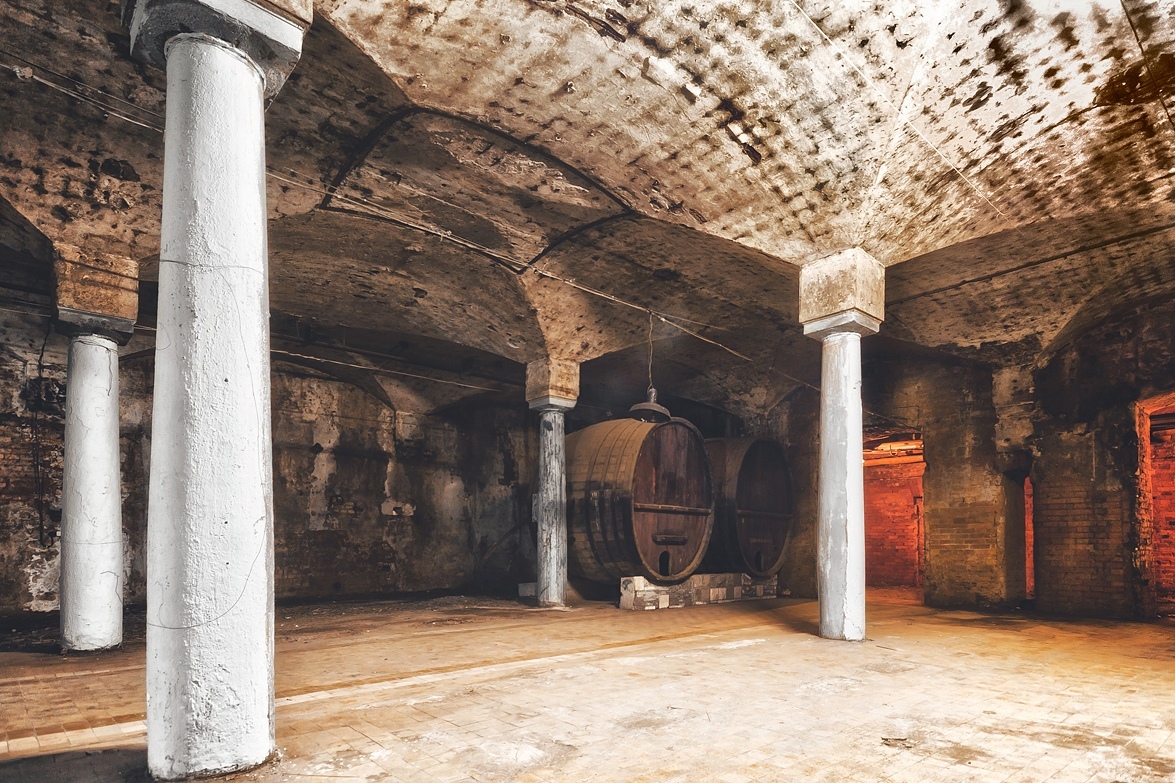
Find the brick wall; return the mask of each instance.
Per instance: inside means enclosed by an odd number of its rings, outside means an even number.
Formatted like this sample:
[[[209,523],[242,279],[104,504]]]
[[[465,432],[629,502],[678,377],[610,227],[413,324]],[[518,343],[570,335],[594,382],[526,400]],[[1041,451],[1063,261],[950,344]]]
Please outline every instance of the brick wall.
[[[1165,614],[1175,614],[1175,431],[1158,432],[1152,437],[1151,482],[1153,521],[1152,538],[1152,565],[1151,578],[1155,585],[1156,598],[1159,612]]]
[[[922,432],[925,466],[922,478],[924,547],[923,590],[925,603],[932,606],[994,607],[1016,605],[1022,598],[1022,588],[1009,583],[1009,560],[1023,558],[1022,542],[1013,553],[1006,545],[1009,525],[1021,524],[1009,505],[995,440],[996,411],[993,403],[991,370],[985,366],[963,362],[902,358],[867,362],[864,385],[866,409],[873,411],[875,423],[909,427]]]
[[[1037,391],[1036,435],[1034,439],[1034,529],[1036,540],[1036,602],[1043,611],[1089,616],[1146,618],[1154,613],[1153,535],[1145,465],[1141,464],[1135,405],[1139,402],[1175,390],[1175,354],[1170,337],[1175,331],[1175,304],[1165,300],[1154,302],[1137,301],[1137,311],[1076,336],[1053,352],[1035,376]]]
[[[865,485],[866,578],[868,586],[920,586],[922,582],[922,513],[922,476],[925,469],[924,461],[902,464],[865,466]]]
[[[1030,478],[1024,478],[1025,545],[1026,581],[1026,597],[1035,598],[1035,546],[1033,524],[1033,486]]]
[[[1072,429],[1038,427],[1038,454],[1033,467],[1036,607],[1043,611],[1091,616],[1128,617],[1134,614],[1135,602],[1132,560],[1133,482],[1115,466],[1114,452],[1122,437],[1132,433],[1130,417],[1124,415],[1114,428],[1108,417],[1103,426]]]

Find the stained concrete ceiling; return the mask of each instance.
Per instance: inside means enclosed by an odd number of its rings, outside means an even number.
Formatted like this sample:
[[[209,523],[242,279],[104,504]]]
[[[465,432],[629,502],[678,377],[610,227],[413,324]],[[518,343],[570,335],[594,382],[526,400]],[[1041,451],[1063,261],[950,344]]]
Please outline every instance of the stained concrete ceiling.
[[[1030,362],[1082,329],[1175,292],[1173,169],[1175,130],[1166,111],[1175,98],[1175,4],[1168,2],[752,2],[596,0],[469,0],[465,2],[330,0],[318,4],[302,62],[267,112],[272,306],[285,319],[321,334],[363,328],[367,345],[413,339],[489,377],[494,355],[518,364],[548,353],[584,361],[611,355],[639,376],[653,309],[657,350],[682,394],[745,414],[770,407],[799,383],[816,383],[817,345],[800,337],[795,324],[798,266],[823,253],[859,244],[888,265],[886,331],[891,337],[991,363]],[[116,1],[12,0],[0,10],[0,83],[8,118],[0,127],[0,259],[29,279],[50,241],[138,257],[149,282],[158,250],[163,110],[162,74],[130,61]],[[734,350],[749,361],[669,325],[666,320]]]

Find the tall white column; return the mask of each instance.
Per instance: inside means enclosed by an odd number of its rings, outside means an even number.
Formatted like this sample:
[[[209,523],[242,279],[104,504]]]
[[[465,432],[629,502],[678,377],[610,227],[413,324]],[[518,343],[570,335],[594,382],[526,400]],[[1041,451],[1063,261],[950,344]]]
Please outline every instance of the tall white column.
[[[822,341],[819,490],[817,530],[817,567],[821,637],[856,641],[865,639],[866,621],[862,402],[861,397],[861,335],[878,332],[884,305],[884,267],[861,248],[850,248],[815,261],[800,269],[800,317],[806,334]]]
[[[121,509],[117,342],[99,335],[85,334],[71,337],[68,355],[61,526],[60,531],[61,570],[59,586],[62,647],[66,650],[97,650],[116,646],[122,643],[125,569]]]
[[[158,778],[171,779],[229,771],[260,764],[274,753],[272,466],[271,448],[268,286],[262,72],[247,54],[217,39],[186,33],[167,41],[167,92],[162,225],[147,547],[147,730],[149,770]]]
[[[565,605],[568,553],[565,459],[564,408],[556,406],[548,406],[540,410],[538,489],[535,498],[535,514],[537,526],[537,549],[538,577],[536,593],[539,605],[560,606]]]
[[[865,561],[860,334],[853,331],[828,332],[823,338],[821,393],[821,440],[817,539],[820,634],[827,639],[862,640],[865,636]]]

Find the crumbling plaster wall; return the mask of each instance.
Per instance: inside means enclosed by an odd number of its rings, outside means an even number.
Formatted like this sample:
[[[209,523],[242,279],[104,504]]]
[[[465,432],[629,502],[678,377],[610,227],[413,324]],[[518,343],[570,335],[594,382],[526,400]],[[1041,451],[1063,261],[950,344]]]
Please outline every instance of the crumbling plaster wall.
[[[46,336],[44,319],[0,312],[0,614],[21,609],[46,610],[57,606],[58,548],[55,534],[60,518],[60,505],[64,411],[65,339],[55,335]]]
[[[352,385],[303,368],[277,363],[273,373],[275,546],[275,591],[278,598],[303,598],[448,589],[504,591],[533,578],[534,538],[530,525],[530,490],[536,448],[526,406],[498,395],[461,401],[439,412],[396,411]],[[54,610],[57,605],[57,572],[66,339],[50,332],[39,380],[38,360],[47,322],[42,318],[6,317],[0,320],[0,545],[0,614]],[[124,349],[120,368],[121,460],[128,605],[145,601],[145,545],[153,369],[149,341],[138,338]],[[39,439],[45,521],[42,533],[32,464]]]
[[[276,553],[278,597],[311,597],[477,587],[501,590],[528,576],[533,549],[527,528],[531,456],[525,412],[521,405],[496,408],[480,403],[457,405],[450,415],[395,411],[353,386],[298,370],[284,369],[274,375]],[[465,417],[466,405],[478,412]]]

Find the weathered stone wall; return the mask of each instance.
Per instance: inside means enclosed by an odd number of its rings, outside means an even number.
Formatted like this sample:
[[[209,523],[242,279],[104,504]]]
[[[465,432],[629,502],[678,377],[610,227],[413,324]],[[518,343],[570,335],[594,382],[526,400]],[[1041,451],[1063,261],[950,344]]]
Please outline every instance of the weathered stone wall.
[[[0,614],[21,609],[45,610],[55,608],[57,600],[58,551],[56,535],[60,514],[66,340],[56,335],[46,335],[46,320],[0,312]],[[42,343],[46,348],[40,362]]]
[[[506,591],[533,577],[534,534],[530,524],[530,486],[535,454],[534,425],[522,400],[474,399],[431,414],[394,410],[353,385],[279,362],[273,373],[275,548],[275,590],[278,598],[305,598],[443,589]],[[37,361],[45,334],[42,319],[5,319],[0,362],[0,614],[53,610],[57,602],[57,550],[65,378],[65,338],[50,333],[40,380]],[[145,545],[153,367],[149,347],[136,340],[124,349],[120,365],[121,451],[128,604],[145,601]],[[44,519],[42,527],[33,465],[39,441]]]
[[[866,556],[866,580],[868,586],[921,586],[922,537],[921,532],[922,476],[926,466],[922,461],[909,463],[871,466],[866,464],[864,473]]]
[[[361,390],[333,380],[292,371],[274,373],[276,593],[280,597],[309,597],[472,587],[501,590],[528,576],[530,544],[527,507],[530,461],[526,415],[520,405],[505,409],[476,405],[478,415],[465,418],[394,411]]]
[[[1175,344],[1175,303],[1151,307],[1142,301],[1136,311],[1106,321],[1054,349],[1036,376],[1038,406],[1035,439],[1033,522],[1036,539],[1036,588],[1038,608],[1049,612],[1110,617],[1148,616],[1154,612],[1150,522],[1139,503],[1139,447],[1135,403],[1175,389]]]

